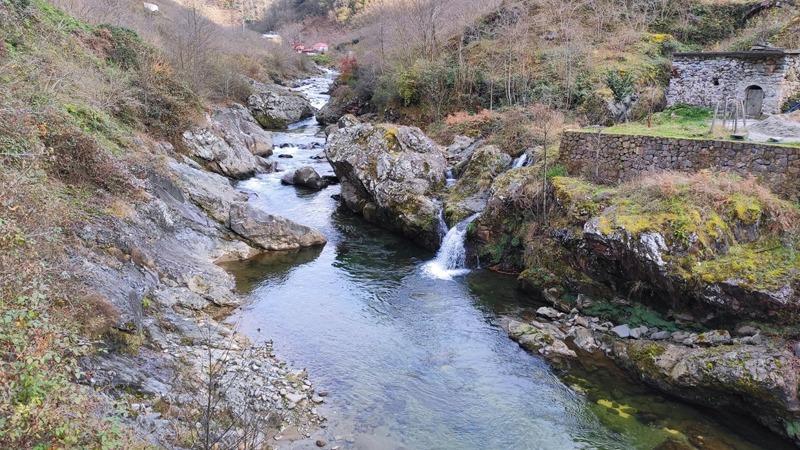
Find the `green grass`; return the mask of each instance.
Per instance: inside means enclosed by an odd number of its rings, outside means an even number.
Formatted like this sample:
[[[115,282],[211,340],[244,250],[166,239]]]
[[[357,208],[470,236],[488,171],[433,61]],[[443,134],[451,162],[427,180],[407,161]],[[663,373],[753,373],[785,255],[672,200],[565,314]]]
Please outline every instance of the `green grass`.
[[[620,124],[604,129],[603,132],[609,134],[640,135],[675,138],[713,138],[710,128],[712,113],[709,109],[683,105],[677,105],[661,112],[653,114],[649,121],[631,122]]]
[[[720,141],[743,142],[731,137],[733,131],[717,129],[712,133],[711,124],[713,114],[710,109],[685,105],[676,105],[658,113],[654,113],[649,119],[623,123],[602,129],[602,133],[614,135],[633,135],[682,139],[715,140]],[[792,142],[790,143],[759,143],[765,145],[800,148],[800,142]],[[596,132],[596,129],[586,129],[582,131]]]

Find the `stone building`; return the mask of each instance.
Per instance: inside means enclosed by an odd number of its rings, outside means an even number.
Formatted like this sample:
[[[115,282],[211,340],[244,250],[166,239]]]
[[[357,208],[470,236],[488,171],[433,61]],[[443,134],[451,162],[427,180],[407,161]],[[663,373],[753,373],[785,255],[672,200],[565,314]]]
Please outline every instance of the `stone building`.
[[[713,52],[675,53],[672,68],[672,76],[667,93],[668,105],[687,104],[713,108],[719,104],[722,109],[725,102],[733,100],[744,101],[745,111],[749,117],[780,113],[785,104],[800,95],[800,50],[769,49],[735,52]]]

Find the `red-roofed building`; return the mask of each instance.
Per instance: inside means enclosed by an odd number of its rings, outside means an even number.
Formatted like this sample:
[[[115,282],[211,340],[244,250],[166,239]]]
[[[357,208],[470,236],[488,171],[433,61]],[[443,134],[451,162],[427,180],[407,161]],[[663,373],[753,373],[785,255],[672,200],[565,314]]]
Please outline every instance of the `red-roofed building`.
[[[320,42],[315,44],[312,47],[313,51],[317,53],[323,54],[327,53],[329,48],[328,44]]]

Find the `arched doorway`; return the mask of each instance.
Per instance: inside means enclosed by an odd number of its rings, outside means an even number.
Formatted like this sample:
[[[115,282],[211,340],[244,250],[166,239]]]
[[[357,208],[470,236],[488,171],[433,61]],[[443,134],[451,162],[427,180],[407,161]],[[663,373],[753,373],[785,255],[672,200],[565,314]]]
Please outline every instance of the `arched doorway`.
[[[759,117],[762,115],[762,111],[764,96],[764,91],[760,86],[752,85],[747,88],[745,94],[745,105],[744,105],[746,117]]]

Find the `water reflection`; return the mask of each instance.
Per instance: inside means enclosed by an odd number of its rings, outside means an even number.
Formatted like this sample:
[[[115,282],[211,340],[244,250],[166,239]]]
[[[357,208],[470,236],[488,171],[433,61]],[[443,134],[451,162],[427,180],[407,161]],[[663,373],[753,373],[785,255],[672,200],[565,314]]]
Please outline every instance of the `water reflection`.
[[[315,386],[331,392],[323,411],[329,419],[329,427],[321,432],[332,447],[375,449],[559,449],[582,448],[614,449],[641,448],[759,448],[748,437],[778,449],[783,445],[761,430],[725,425],[706,411],[672,401],[636,384],[627,383],[621,373],[601,368],[603,362],[572,367],[565,373],[555,372],[547,363],[511,342],[497,324],[498,315],[525,312],[537,305],[516,290],[513,278],[478,270],[454,282],[427,278],[421,266],[434,255],[339,209],[330,195],[338,193],[338,185],[315,194],[279,184],[280,173],[249,179],[239,185],[267,210],[321,230],[330,240],[325,248],[266,255],[257,260],[227,265],[252,302],[230,320],[254,340],[273,339],[276,352],[295,367],[308,369]],[[312,163],[322,171],[331,171],[328,165],[312,158],[320,151],[309,144],[322,140],[317,124],[309,122],[286,133],[276,133],[276,142],[295,143],[295,157],[284,164],[289,168]],[[295,448],[310,448],[314,442],[299,442]]]

